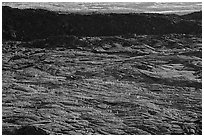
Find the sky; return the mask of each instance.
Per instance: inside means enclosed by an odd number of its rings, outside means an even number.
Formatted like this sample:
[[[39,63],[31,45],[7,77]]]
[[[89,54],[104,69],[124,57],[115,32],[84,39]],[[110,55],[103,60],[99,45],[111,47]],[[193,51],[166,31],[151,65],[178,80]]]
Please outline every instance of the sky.
[[[88,3],[86,2],[39,2],[6,2],[1,4],[4,6],[8,6],[22,9],[27,8],[37,8],[50,10],[55,11],[59,11],[64,13],[75,12],[94,12],[111,13],[109,12],[118,13],[162,13],[166,14],[173,13],[181,15],[193,12],[202,10],[202,3],[200,2],[149,2],[91,2]]]

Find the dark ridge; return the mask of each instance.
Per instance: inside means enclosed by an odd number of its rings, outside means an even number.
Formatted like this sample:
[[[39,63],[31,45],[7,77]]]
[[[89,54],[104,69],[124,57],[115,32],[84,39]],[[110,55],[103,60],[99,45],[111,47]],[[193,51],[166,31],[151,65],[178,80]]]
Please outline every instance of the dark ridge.
[[[2,6],[2,28],[3,40],[17,40],[28,41],[36,39],[43,39],[52,36],[66,35],[85,36],[109,36],[125,34],[168,34],[172,33],[191,34],[197,34],[201,33],[202,29],[201,25],[198,21],[194,20],[194,21],[188,19],[187,16],[170,15],[154,14],[138,14],[134,13],[128,14],[116,14],[112,13],[108,14],[104,14],[94,13],[89,15],[75,14],[74,13],[68,14],[60,14],[56,12],[49,11],[41,9],[21,9],[13,8],[6,6]]]
[[[17,128],[9,129],[5,130],[5,128],[2,133],[4,135],[48,135],[48,133],[42,129],[34,126],[23,126],[21,127],[17,129]]]
[[[181,16],[183,19],[192,20],[202,21],[202,11],[197,11],[199,12],[195,12],[188,14],[186,14]]]

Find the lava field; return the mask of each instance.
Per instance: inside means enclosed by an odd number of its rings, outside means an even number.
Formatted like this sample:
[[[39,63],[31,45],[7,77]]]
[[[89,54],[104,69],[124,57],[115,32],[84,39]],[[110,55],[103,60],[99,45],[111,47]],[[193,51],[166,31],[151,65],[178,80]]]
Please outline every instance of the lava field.
[[[54,32],[49,36],[32,32],[32,35],[28,35],[29,30],[18,27],[19,21],[9,17],[12,11],[12,7],[9,12],[3,12],[3,31],[2,54],[2,135],[18,135],[22,134],[43,135],[145,135],[202,135],[202,39],[200,21],[190,18],[190,16],[186,19],[177,17],[179,23],[183,22],[193,24],[198,28],[194,33],[182,32],[155,34],[143,32],[140,34],[135,33],[123,34],[118,33],[113,35],[96,36],[74,35],[75,34],[65,35],[62,33],[63,29],[59,31],[60,36]],[[29,15],[30,11],[18,10],[28,14],[16,17],[22,18]],[[163,15],[152,14],[155,16],[161,16]]]

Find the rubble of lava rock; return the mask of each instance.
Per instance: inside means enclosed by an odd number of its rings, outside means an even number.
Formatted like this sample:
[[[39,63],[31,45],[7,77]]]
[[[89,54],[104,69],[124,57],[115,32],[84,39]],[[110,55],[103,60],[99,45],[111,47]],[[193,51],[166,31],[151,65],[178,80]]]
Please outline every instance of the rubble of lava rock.
[[[3,134],[48,134],[57,135],[64,134],[77,135],[81,134],[85,135],[110,134],[129,135],[136,134],[140,135],[145,134],[158,134],[163,135],[170,134],[202,134],[202,39],[200,35],[182,34],[142,35],[133,35],[102,36],[96,37],[60,36],[52,37],[24,42],[22,41],[9,40],[3,41],[2,50],[2,125]]]

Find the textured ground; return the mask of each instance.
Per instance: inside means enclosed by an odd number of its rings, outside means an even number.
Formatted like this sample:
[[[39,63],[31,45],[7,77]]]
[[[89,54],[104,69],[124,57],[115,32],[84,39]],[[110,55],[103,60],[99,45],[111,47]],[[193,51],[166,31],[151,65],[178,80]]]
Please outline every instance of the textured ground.
[[[59,37],[56,43],[53,39],[35,41],[24,43],[17,41],[4,41],[2,49],[3,50],[2,59],[3,68],[2,73],[2,106],[3,134],[25,134],[28,132],[31,134],[134,134],[202,134],[202,77],[202,42],[200,36],[188,35],[175,35],[154,35],[156,36],[139,35],[104,37],[85,37],[81,38],[73,37],[69,38],[65,37],[60,42]],[[51,48],[37,48],[41,44]]]

